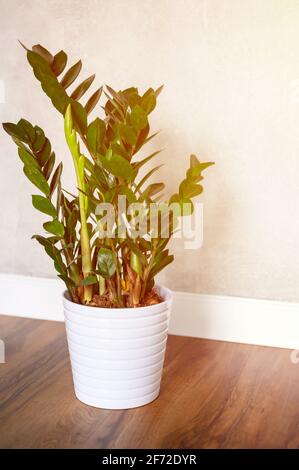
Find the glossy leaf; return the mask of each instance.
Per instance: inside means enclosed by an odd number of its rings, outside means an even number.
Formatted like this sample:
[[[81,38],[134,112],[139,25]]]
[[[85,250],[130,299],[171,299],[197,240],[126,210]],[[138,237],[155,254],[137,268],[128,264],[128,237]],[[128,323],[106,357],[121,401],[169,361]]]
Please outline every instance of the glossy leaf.
[[[73,101],[72,100],[71,105],[72,117],[75,128],[79,131],[82,136],[86,133],[87,125],[87,114],[85,109],[79,102]]]
[[[43,172],[46,179],[48,180],[51,174],[54,167],[55,161],[55,154],[56,153],[52,152],[47,161],[43,169]]]
[[[39,172],[40,170],[39,165],[37,161],[33,155],[28,151],[24,149],[19,147],[18,149],[18,153],[20,158],[24,164],[26,166],[29,168],[36,168]]]
[[[165,184],[163,183],[153,183],[147,187],[142,196],[143,199],[149,197],[151,197],[161,191],[165,188]]]
[[[145,114],[150,114],[154,109],[156,105],[156,95],[153,89],[151,87],[150,90],[149,88],[143,96],[142,96],[140,105],[144,110],[147,113]]]
[[[55,235],[59,237],[63,237],[64,233],[64,228],[63,224],[56,219],[53,220],[45,223],[44,222],[43,226],[46,231]]]
[[[66,267],[62,259],[61,255],[59,251],[50,240],[50,238],[48,238],[38,235],[34,235],[33,234],[32,239],[36,239],[45,249],[46,253],[51,257],[54,262],[55,269],[61,274],[64,275],[66,274]]]
[[[16,138],[19,139],[24,142],[29,143],[30,140],[26,133],[16,125],[17,124],[7,122],[2,124],[3,128],[12,138]]]
[[[95,77],[95,74],[93,74],[82,82],[72,93],[71,95],[71,99],[78,100],[82,97],[89,88],[91,85]]]
[[[51,68],[55,75],[58,76],[63,72],[67,63],[67,57],[66,53],[62,50],[61,51],[56,54],[55,53],[54,59],[51,65]]]
[[[50,193],[53,194],[60,180],[61,175],[63,167],[63,166],[62,162],[60,162],[55,171],[50,184]]]
[[[84,286],[89,285],[97,284],[98,283],[98,279],[97,276],[93,275],[90,275],[88,276],[82,280],[81,280],[80,284]]]
[[[138,170],[147,163],[153,158],[165,149],[161,149],[157,151],[156,151],[147,157],[139,161],[133,163],[134,170]]]
[[[157,89],[155,90],[155,94],[157,98],[162,91],[164,87],[164,85],[162,85]]]
[[[46,179],[45,178],[41,171],[37,168],[33,166],[24,166],[23,170],[28,179],[39,189],[47,196],[50,194],[50,189]]]
[[[136,135],[133,129],[127,125],[123,123],[120,123],[118,126],[119,133],[122,140],[127,143],[131,145],[135,145],[137,136]]]
[[[87,115],[91,113],[91,112],[94,108],[98,102],[101,96],[103,88],[101,87],[90,97],[85,106],[85,108]]]
[[[67,288],[67,289],[72,290],[76,285],[74,281],[68,276],[64,274],[58,274],[58,276],[65,284]]]
[[[147,115],[146,113],[141,106],[137,105],[132,109],[132,111],[130,117],[133,127],[138,131],[143,130],[141,129],[145,128],[148,123],[147,119]]]
[[[32,195],[32,203],[35,208],[43,213],[56,218],[57,214],[56,210],[54,206],[49,199],[46,198],[40,195]]]
[[[188,179],[184,179],[180,185],[179,190],[179,194],[181,199],[187,199],[195,197],[202,193],[203,189],[201,185],[188,181]]]
[[[99,251],[97,259],[97,264],[98,270],[102,277],[106,279],[111,278],[114,274],[116,270],[115,261],[113,253],[110,249],[103,247],[99,250]]]
[[[80,59],[79,61],[72,66],[65,74],[62,79],[60,83],[63,88],[66,89],[73,83],[78,76],[80,72],[82,67],[82,63]]]
[[[91,123],[90,123],[87,129],[87,134],[86,136],[88,145],[94,155],[95,155],[100,152],[101,146],[105,135],[106,129],[106,127],[104,121],[99,118],[97,118]]]
[[[53,105],[62,113],[64,113],[68,103],[69,99],[64,89],[58,81],[50,66],[43,58],[33,51],[27,51],[27,57],[28,61],[32,67],[35,75],[40,82],[43,89],[52,101]]]
[[[152,175],[153,174],[163,166],[162,164],[157,166],[152,169],[147,173],[145,175],[140,181],[137,185],[135,189],[136,194],[141,188],[144,184]]]
[[[41,166],[44,166],[48,159],[49,159],[51,152],[51,145],[48,139],[46,139],[43,147],[41,151],[37,153],[37,158]]]
[[[32,150],[35,152],[40,152],[44,146],[46,141],[46,138],[44,132],[40,127],[36,126],[34,128],[35,133],[35,137],[32,143]]]
[[[163,257],[158,264],[157,262],[156,265],[152,268],[150,272],[150,276],[151,278],[155,277],[158,273],[168,265],[174,260],[174,256],[172,255],[168,255],[170,256]]]
[[[123,178],[129,181],[133,173],[133,168],[129,162],[124,158],[121,156],[117,154],[109,154],[109,152],[106,156],[101,159],[102,164],[105,169],[110,172],[115,176]]]
[[[24,134],[27,138],[27,142],[33,142],[35,138],[35,132],[34,128],[30,122],[22,118],[22,119],[19,120],[17,124],[18,128],[22,130]]]
[[[54,59],[53,55],[45,48],[41,45],[39,44],[32,46],[32,50],[38,54],[46,60],[46,62],[50,64],[51,65]]]

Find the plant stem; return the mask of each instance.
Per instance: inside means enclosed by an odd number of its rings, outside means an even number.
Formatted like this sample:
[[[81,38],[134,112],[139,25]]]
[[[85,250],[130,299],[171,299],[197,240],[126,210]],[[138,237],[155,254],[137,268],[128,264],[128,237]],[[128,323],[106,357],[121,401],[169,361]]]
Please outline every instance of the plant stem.
[[[114,245],[112,240],[111,239],[110,244],[111,248],[114,256],[114,258],[116,269],[116,276],[117,292],[117,296],[118,302],[120,307],[123,307],[123,302],[121,292],[121,280],[120,276],[118,258],[117,253]]]
[[[154,245],[151,258],[150,257],[150,261],[147,267],[145,268],[144,275],[141,292],[140,298],[143,300],[146,290],[148,278],[153,264],[156,252],[156,244],[154,241]]]
[[[77,141],[76,132],[73,126],[71,110],[71,106],[69,104],[65,116],[65,134],[67,142],[73,158],[79,192],[79,206],[81,226],[80,235],[82,262],[82,267],[83,277],[86,278],[92,270],[91,250],[87,224],[87,219],[86,214],[88,201],[86,195],[84,194],[86,189],[85,184],[85,172],[84,165],[85,157],[80,152],[79,144]],[[92,300],[93,292],[93,285],[86,285],[84,288],[83,301],[88,302]]]
[[[101,276],[99,276],[99,295],[103,295],[104,294],[106,289],[106,285],[105,278]]]

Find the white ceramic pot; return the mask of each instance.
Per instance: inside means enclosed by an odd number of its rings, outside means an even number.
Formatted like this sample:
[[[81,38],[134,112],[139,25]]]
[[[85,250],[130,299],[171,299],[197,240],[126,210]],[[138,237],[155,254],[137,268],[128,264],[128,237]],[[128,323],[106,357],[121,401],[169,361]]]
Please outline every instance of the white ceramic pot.
[[[157,290],[164,301],[156,305],[136,308],[104,308],[90,307],[74,303],[70,299],[66,291],[63,298],[65,321],[74,385],[76,397],[86,404],[96,407],[110,409],[127,409],[142,406],[156,399],[159,394],[168,331],[168,327],[172,298],[171,290],[157,285]]]

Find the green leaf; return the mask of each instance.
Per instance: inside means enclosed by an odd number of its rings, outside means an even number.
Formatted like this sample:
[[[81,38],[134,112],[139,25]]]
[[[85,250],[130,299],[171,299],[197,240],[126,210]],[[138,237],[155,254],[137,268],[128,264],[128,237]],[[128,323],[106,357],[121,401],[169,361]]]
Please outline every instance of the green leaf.
[[[40,170],[39,165],[37,161],[33,155],[28,151],[21,147],[18,148],[18,153],[20,158],[26,167],[31,168],[36,168],[39,172]]]
[[[151,177],[153,173],[160,169],[163,165],[162,163],[161,165],[159,165],[150,170],[140,181],[136,187],[135,189],[135,193],[137,193],[146,181]]]
[[[198,166],[199,164],[200,166],[200,162],[196,156],[197,155],[191,154],[190,157],[190,168],[194,168]]]
[[[88,285],[92,285],[98,283],[98,279],[97,276],[93,275],[89,275],[82,280],[81,279],[80,285],[84,285],[84,286]]]
[[[97,261],[97,265],[99,272],[101,276],[107,279],[107,278],[111,278],[114,274],[116,269],[114,256],[111,250],[107,248],[103,247],[99,250]]]
[[[48,232],[60,237],[63,237],[64,233],[64,228],[63,224],[56,219],[52,220],[54,221],[50,221],[43,224],[44,229]]]
[[[202,193],[203,189],[204,188],[200,185],[192,182],[187,179],[184,179],[180,185],[179,190],[179,194],[181,199],[187,199],[198,196],[198,195]]]
[[[143,199],[150,197],[150,198],[154,195],[161,191],[165,188],[165,184],[163,183],[153,183],[147,187],[142,196]]]
[[[55,154],[56,153],[52,152],[45,165],[43,169],[43,172],[46,179],[48,180],[52,172],[55,162]]]
[[[81,134],[85,135],[87,127],[87,114],[85,109],[80,103],[76,101],[72,101],[71,104],[71,109],[73,122],[75,127]]]
[[[39,80],[44,91],[49,97],[56,108],[59,112],[64,113],[67,106],[70,100],[64,89],[58,81],[50,66],[43,58],[33,51],[27,51],[27,57],[28,61],[32,67],[35,75],[38,80]]]
[[[18,128],[18,127],[16,124],[7,122],[2,124],[4,130],[13,138],[15,138],[27,143],[28,143],[29,140],[27,135],[24,133],[23,129]]]
[[[152,265],[152,268],[159,265],[163,259],[169,255],[169,249],[166,249],[161,251],[155,256],[154,261]]]
[[[138,136],[136,144],[134,148],[134,153],[135,155],[146,142],[147,142],[150,128],[148,123],[138,134]]]
[[[35,132],[35,136],[34,140],[32,144],[32,150],[35,152],[40,152],[44,146],[45,144],[46,138],[44,132],[40,127],[36,126],[34,128]]]
[[[138,131],[139,131],[146,127],[147,123],[148,125],[147,115],[146,113],[141,106],[137,105],[133,107],[133,108],[130,116],[133,127]]]
[[[94,108],[98,102],[101,96],[103,88],[101,87],[90,97],[85,106],[85,108],[87,115],[91,113],[91,112]]]
[[[52,64],[51,63],[51,68],[55,75],[58,76],[63,72],[67,63],[67,57],[66,53],[62,50],[61,51],[57,53],[54,57],[54,60]]]
[[[105,136],[106,129],[105,122],[99,118],[97,118],[92,122],[90,123],[87,129],[87,135],[86,133],[87,141],[87,142],[92,152],[92,153],[96,155],[100,150],[104,136]]]
[[[142,96],[141,101],[141,106],[147,114],[149,114],[153,111],[156,106],[156,95],[153,89],[151,88],[146,91],[146,93]]]
[[[34,128],[30,122],[25,119],[21,118],[17,124],[17,127],[23,131],[24,135],[26,135],[28,140],[26,141],[31,142],[33,142],[35,138],[35,132]]]
[[[37,157],[39,162],[41,166],[44,166],[47,161],[48,160],[51,153],[51,145],[49,140],[47,138],[41,151],[37,153]]]
[[[81,70],[82,66],[82,63],[80,59],[79,61],[72,66],[65,74],[60,83],[63,88],[65,89],[69,87],[75,80],[79,74]]]
[[[165,149],[158,149],[160,150],[156,151],[147,157],[143,159],[140,161],[135,162],[132,164],[134,169],[134,170],[138,170],[144,165],[147,163],[153,158]]]
[[[120,136],[122,140],[126,143],[128,143],[131,145],[135,145],[136,141],[136,135],[133,129],[127,125],[123,123],[119,123],[118,127]]]
[[[50,189],[46,179],[45,178],[41,171],[35,167],[31,166],[24,166],[23,170],[28,179],[39,189],[47,196],[50,194]]]
[[[30,238],[35,239],[44,247],[53,245],[49,239],[40,235],[34,235]]]
[[[43,213],[44,213],[53,217],[57,217],[57,213],[55,208],[51,201],[43,196],[39,195],[32,195],[32,203],[35,208]]]
[[[82,97],[89,88],[91,85],[95,77],[95,74],[93,74],[82,82],[72,93],[71,95],[71,99],[78,100]]]
[[[52,195],[54,192],[60,180],[61,175],[63,167],[63,166],[62,162],[60,162],[55,171],[50,184],[50,194]]]
[[[69,289],[71,290],[74,286],[75,288],[75,283],[71,278],[64,274],[58,274],[58,277],[62,280],[63,280],[68,290]]]
[[[53,55],[45,48],[41,45],[39,44],[32,46],[32,50],[38,54],[50,64],[52,64],[52,63],[54,59]]]
[[[115,176],[123,178],[129,181],[133,173],[133,168],[131,164],[124,158],[121,156],[117,154],[113,154],[108,152],[106,156],[101,159],[102,164],[105,169],[110,172]]]
[[[201,174],[205,169],[215,164],[213,163],[215,162],[200,162],[195,155],[192,154],[190,157],[190,167],[187,171],[187,178],[193,179],[198,181],[198,180],[202,179]]]
[[[164,85],[162,85],[157,89],[155,90],[155,94],[157,98],[163,89]]]
[[[131,108],[132,109],[139,101],[138,89],[135,87],[131,87],[122,91],[122,95],[123,95],[125,99],[128,103]]]
[[[160,260],[151,270],[150,273],[150,278],[152,278],[157,275],[157,274],[174,260],[174,256],[172,255],[168,255]]]
[[[44,237],[39,235],[34,235],[33,234],[32,239],[36,239],[45,249],[46,252],[51,258],[54,262],[55,269],[62,275],[66,275],[66,267],[62,259],[61,255],[59,251],[54,245],[49,238]]]

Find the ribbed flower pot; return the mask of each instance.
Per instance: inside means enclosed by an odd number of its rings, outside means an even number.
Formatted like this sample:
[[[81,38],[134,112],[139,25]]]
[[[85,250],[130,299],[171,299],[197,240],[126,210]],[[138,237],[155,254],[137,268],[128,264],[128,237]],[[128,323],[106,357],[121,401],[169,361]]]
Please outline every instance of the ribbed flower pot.
[[[164,287],[158,286],[157,290],[164,301],[156,305],[136,308],[104,308],[90,307],[70,302],[67,292],[64,293],[63,300],[66,330],[74,384],[75,392],[78,399],[88,405],[101,408],[112,409],[126,409],[142,406],[149,403],[158,397],[160,389],[160,385],[167,339],[169,318],[172,300],[172,294],[170,290]]]

